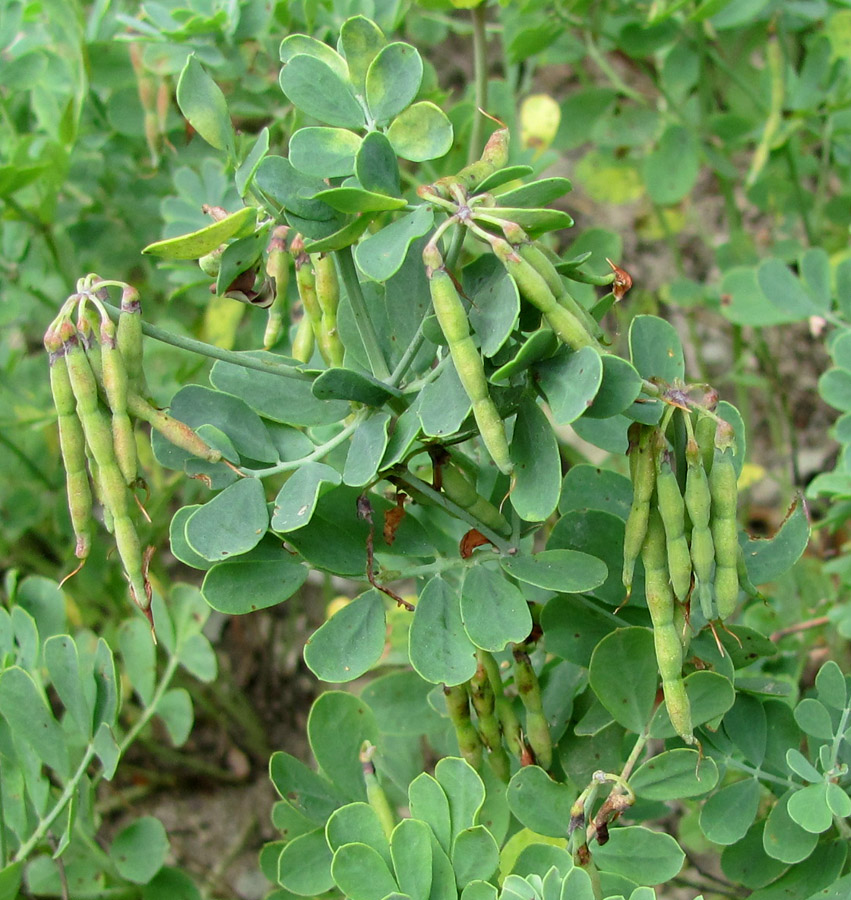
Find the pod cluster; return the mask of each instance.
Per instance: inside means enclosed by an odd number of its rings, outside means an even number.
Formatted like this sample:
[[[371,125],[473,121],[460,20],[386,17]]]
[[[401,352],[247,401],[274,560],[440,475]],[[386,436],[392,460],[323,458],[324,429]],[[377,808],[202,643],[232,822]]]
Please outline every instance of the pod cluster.
[[[150,619],[151,588],[147,576],[148,551],[143,551],[134,519],[138,507],[133,490],[144,483],[139,476],[132,417],[149,423],[175,444],[214,463],[222,455],[199,438],[188,426],[152,406],[143,396],[141,307],[138,292],[129,285],[103,281],[91,274],[78,282],[76,293],[68,297],[43,337],[49,358],[51,390],[58,417],[61,454],[66,473],[69,510],[76,541],[75,554],[80,562],[75,572],[87,561],[92,545],[94,496],[102,504],[105,527],[113,534],[133,600]],[[114,284],[122,288],[121,308],[117,326],[106,309],[106,287]]]
[[[629,463],[634,496],[626,524],[624,547],[623,580],[628,598],[632,588],[635,564],[640,555],[645,569],[645,593],[653,625],[656,653],[667,709],[678,735],[693,744],[690,704],[683,685],[682,663],[691,635],[690,618],[696,602],[704,619],[710,623],[727,619],[736,609],[740,588],[758,597],[747,575],[743,553],[738,541],[737,502],[736,442],[733,427],[710,410],[670,406],[660,426],[634,423],[629,430]]]

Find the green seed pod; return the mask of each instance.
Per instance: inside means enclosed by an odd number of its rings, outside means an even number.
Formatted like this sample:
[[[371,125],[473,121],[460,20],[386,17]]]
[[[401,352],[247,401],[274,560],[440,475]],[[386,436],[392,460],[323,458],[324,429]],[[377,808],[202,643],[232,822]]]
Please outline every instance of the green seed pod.
[[[466,686],[462,684],[453,686],[443,686],[449,717],[454,726],[461,754],[466,761],[478,771],[481,769],[482,757],[482,743],[478,733],[472,722],[470,714],[469,699]]]
[[[442,266],[436,267],[430,264],[435,261],[436,250],[427,246],[424,253],[432,303],[439,324],[448,343],[451,357],[460,380],[472,404],[473,415],[486,449],[501,472],[509,475],[513,469],[503,422],[489,395],[482,359],[471,337],[466,313],[451,277]]]
[[[650,510],[650,502],[655,488],[656,472],[654,457],[655,431],[652,426],[643,425],[640,429],[637,442],[630,450],[630,467],[632,471],[633,491],[633,500],[625,527],[623,581],[628,597],[631,592],[632,581],[635,563],[641,551],[647,529]]]
[[[274,299],[268,310],[268,316],[263,343],[264,349],[270,349],[277,343],[283,330],[283,322],[287,304],[287,290],[289,282],[289,258],[285,248],[285,238],[289,228],[285,226],[277,226],[274,231],[270,242],[266,265],[266,275],[274,281]]]
[[[472,703],[477,715],[479,731],[483,742],[488,751],[487,760],[495,774],[503,781],[507,783],[510,777],[510,762],[502,744],[502,734],[496,711],[496,698],[483,663],[480,659],[477,671],[470,683],[470,691]],[[479,655],[484,651],[478,651]]]
[[[117,345],[116,327],[109,318],[101,321],[100,332],[102,351],[102,381],[108,404],[112,412],[112,430],[115,453],[118,464],[127,485],[132,485],[137,481],[138,469],[135,438],[132,424],[127,411],[128,377],[123,359]]]
[[[684,530],[685,506],[676,476],[672,468],[670,453],[665,449],[656,457],[656,479],[657,505],[665,528],[667,549],[667,562],[672,587],[678,600],[685,603],[691,587],[692,566],[690,553]]]
[[[211,447],[194,432],[192,428],[183,422],[172,417],[163,411],[155,408],[147,401],[131,390],[127,396],[127,408],[133,416],[146,422],[172,443],[193,455],[213,463],[221,461],[222,455],[220,451]]]
[[[122,290],[121,313],[118,320],[116,335],[116,343],[124,363],[129,387],[140,393],[145,393],[143,366],[143,340],[140,297],[138,291],[128,285]]]
[[[51,389],[58,416],[58,422],[61,454],[66,474],[66,486],[70,518],[76,541],[75,556],[83,562],[89,555],[92,538],[92,497],[86,467],[85,439],[81,424],[76,413],[76,405],[70,381],[62,342],[51,328],[45,336],[44,342],[49,355]]]
[[[343,364],[344,348],[337,331],[337,311],[340,293],[338,276],[333,256],[316,254],[311,257],[314,266],[316,294],[321,316],[319,330],[317,336],[321,354],[329,365],[339,367]]]
[[[452,186],[460,187],[466,194],[474,193],[476,189],[486,178],[507,164],[508,158],[510,136],[508,129],[504,128],[493,132],[484,149],[480,159],[462,168],[457,174],[440,178],[431,185],[424,187],[425,191],[435,193],[444,198],[452,198]]]
[[[204,273],[211,278],[217,279],[221,269],[221,260],[225,245],[223,245],[198,259],[198,265]]]
[[[375,748],[366,741],[360,754],[360,760],[362,765],[366,790],[367,802],[376,814],[386,837],[390,838],[397,822],[397,817],[377,777],[375,767],[370,758]]]
[[[716,565],[714,580],[714,588],[715,600],[719,617],[723,620],[729,617],[734,611],[738,602],[739,590],[738,572],[736,566],[730,567]]]
[[[510,525],[501,512],[492,504],[479,494],[460,471],[455,466],[447,465],[442,468],[442,488],[447,497],[468,512],[485,525],[500,533],[506,534],[510,533]]]
[[[306,315],[303,315],[299,321],[293,341],[291,352],[293,358],[305,364],[309,362],[313,354],[315,343],[315,338],[312,324]]]
[[[526,712],[526,736],[538,765],[545,769],[551,768],[553,749],[550,731],[543,709],[540,685],[531,663],[530,658],[523,645],[516,645],[513,652],[515,685]]]
[[[646,535],[642,549],[642,557],[645,568],[645,589],[647,604],[653,625],[655,650],[667,709],[675,730],[686,743],[694,743],[689,700],[685,692],[682,679],[683,645],[675,623],[674,609],[676,604],[668,581],[666,536],[661,514],[655,509],[650,513]]]
[[[695,436],[699,448],[704,470],[708,476],[711,471],[714,458],[716,423],[715,419],[702,411],[698,411],[697,418],[694,428]]]
[[[685,453],[687,464],[685,499],[686,508],[692,524],[690,543],[690,553],[695,579],[695,588],[702,613],[708,622],[717,617],[711,588],[712,572],[715,561],[715,549],[710,528],[711,498],[708,481],[703,465],[699,445],[695,439],[690,438],[687,444]]]

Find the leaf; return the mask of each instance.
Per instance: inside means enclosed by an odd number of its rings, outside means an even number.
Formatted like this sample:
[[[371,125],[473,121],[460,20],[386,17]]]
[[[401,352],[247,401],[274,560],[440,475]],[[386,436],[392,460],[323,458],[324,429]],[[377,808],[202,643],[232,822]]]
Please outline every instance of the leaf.
[[[224,94],[203,68],[193,53],[189,55],[179,78],[176,93],[176,99],[181,111],[190,124],[204,140],[216,149],[226,152],[229,159],[233,159],[235,155],[235,137]]]
[[[760,766],[765,759],[767,742],[768,727],[765,707],[758,699],[739,693],[732,708],[726,713],[723,724],[726,734],[743,754],[745,758],[755,766]]]
[[[790,818],[808,832],[815,834],[820,834],[828,830],[833,825],[833,813],[827,801],[827,785],[825,781],[807,786],[791,795],[788,800],[787,809]]]
[[[436,684],[456,685],[465,682],[474,675],[477,667],[474,646],[464,629],[460,608],[460,598],[440,576],[430,579],[420,594],[409,633],[409,653],[411,664],[422,678]]]
[[[657,671],[653,637],[649,629],[634,627],[618,629],[601,640],[592,654],[589,670],[589,683],[600,701],[618,723],[636,733],[641,733],[650,718],[656,698]]]
[[[119,704],[118,688],[114,658],[111,650],[103,639],[99,637],[94,656],[93,674],[95,682],[95,697],[93,719],[93,730],[96,735],[103,722],[110,726],[115,726]]]
[[[19,896],[18,891],[19,890],[24,863],[22,860],[17,862],[6,865],[0,872],[0,900],[15,900]]]
[[[788,313],[771,303],[762,290],[758,281],[756,266],[735,266],[724,273],[721,284],[721,311],[728,320],[738,325],[754,325],[761,328],[796,321],[796,317]]]
[[[185,526],[186,537],[190,547],[202,557],[211,561],[221,561],[229,557],[247,552],[258,544],[269,527],[269,517],[262,483],[259,479],[244,478],[227,488],[191,515]]]
[[[851,372],[844,368],[833,367],[829,369],[821,375],[818,381],[818,390],[823,400],[830,406],[842,412],[851,411]]]
[[[427,233],[433,225],[433,213],[430,207],[423,205],[379,230],[359,243],[355,250],[355,258],[360,269],[367,277],[382,283],[399,271],[405,260],[408,248],[413,241]]]
[[[766,821],[763,837],[763,845],[766,853],[773,858],[789,864],[800,863],[811,855],[818,842],[818,834],[807,831],[792,819],[789,813],[788,804],[795,791],[790,789],[779,799],[771,810]]]
[[[774,258],[762,260],[757,269],[757,280],[761,290],[770,303],[777,307],[794,320],[802,320],[822,311],[813,301],[799,280],[781,260]]]
[[[521,768],[514,774],[509,783],[507,794],[508,805],[514,815],[522,824],[536,833],[553,837],[566,837],[571,816],[571,808],[577,793],[566,785],[555,781],[540,766],[528,765]]]
[[[350,128],[364,128],[365,122],[363,110],[352,92],[350,86],[339,73],[324,61],[308,54],[297,54],[289,59],[281,70],[279,81],[282,91],[295,106],[308,115],[328,125]]]
[[[444,112],[430,101],[421,101],[410,106],[393,120],[386,133],[397,155],[412,162],[422,162],[442,157],[451,150],[454,134],[452,124]]]
[[[553,357],[535,365],[535,372],[551,410],[555,424],[562,425],[572,423],[591,407],[600,387],[603,376],[604,365],[599,353],[592,348],[586,347],[576,351],[563,349]]]
[[[581,597],[569,595],[559,595],[548,601],[544,607],[541,616],[541,623],[544,633],[544,640],[547,651],[578,666],[587,667],[589,663],[594,649],[604,637],[618,627],[618,621],[590,607]]]
[[[370,63],[385,43],[385,37],[381,30],[374,22],[362,15],[357,15],[346,19],[341,26],[339,45],[348,65],[350,80],[359,93],[363,93],[366,76]]]
[[[386,895],[397,891],[397,885],[385,861],[375,849],[363,843],[351,843],[338,848],[334,854],[331,869],[336,886],[351,900],[382,900]]]
[[[194,232],[176,237],[151,243],[142,250],[144,254],[161,257],[166,259],[187,260],[199,259],[246,229],[254,227],[257,211],[254,207],[247,206]]]
[[[300,171],[286,158],[275,155],[267,155],[260,163],[255,174],[254,186],[261,195],[277,207],[276,212],[284,211],[307,221],[331,223],[329,233],[333,232],[343,221],[341,216],[320,200],[313,199],[317,193],[328,187],[323,180]]]
[[[180,747],[186,742],[192,729],[194,721],[193,703],[189,694],[184,688],[174,688],[164,694],[157,706],[157,714],[165,725],[172,743],[176,747]]]
[[[503,650],[509,642],[521,642],[528,636],[532,628],[532,620],[527,601],[520,590],[495,571],[483,566],[476,566],[467,570],[461,592],[461,615],[467,635],[474,644],[482,649],[497,652]]]
[[[358,150],[355,161],[355,173],[359,182],[365,190],[389,195],[395,197],[401,195],[400,173],[397,157],[387,137],[382,132],[372,131],[365,136]]]
[[[376,413],[359,424],[352,437],[343,472],[343,482],[348,485],[361,487],[366,485],[374,479],[385,452],[388,442],[388,428],[391,418],[390,413]]]
[[[635,368],[625,360],[613,355],[602,356],[602,380],[591,405],[585,411],[585,415],[595,418],[606,418],[623,412],[629,408],[641,392],[642,380]]]
[[[444,369],[436,379],[425,385],[420,394],[417,411],[422,430],[425,435],[432,437],[445,437],[458,431],[470,412],[471,402],[459,378],[450,356]]]
[[[437,762],[435,769],[435,778],[444,791],[449,803],[451,827],[451,841],[454,841],[458,834],[474,824],[484,802],[486,793],[484,785],[479,775],[465,760],[458,757],[445,757]]]
[[[90,738],[92,733],[92,702],[94,698],[94,687],[87,672],[84,680],[76,644],[70,635],[54,635],[45,642],[43,649],[43,659],[53,686],[65,708],[84,739]],[[146,633],[143,640],[152,647],[149,630],[142,625]]]
[[[749,538],[743,545],[744,554],[748,573],[754,584],[762,584],[775,580],[790,569],[803,553],[809,541],[810,527],[806,505],[800,498],[795,501],[779,531],[770,539],[753,540]]]
[[[412,780],[408,787],[409,807],[412,819],[425,821],[431,829],[440,847],[447,851],[450,847],[452,829],[449,803],[446,793],[438,781],[430,774],[423,772]]]
[[[315,196],[333,208],[344,213],[378,212],[404,209],[407,204],[403,198],[393,198],[381,193],[370,192],[354,186],[343,186],[318,192]]]
[[[355,159],[363,140],[356,134],[348,129],[323,127],[308,127],[297,130],[290,139],[289,148],[289,159],[293,166],[305,174],[320,178],[332,178],[348,176],[355,172]]]
[[[500,206],[509,207],[530,207],[535,208],[544,207],[568,193],[572,188],[570,180],[560,176],[541,178],[530,183],[498,193],[498,201]]]
[[[252,184],[254,175],[260,163],[268,151],[270,140],[268,127],[264,127],[260,132],[252,148],[241,163],[234,176],[234,181],[240,196],[245,198]]]
[[[654,203],[665,206],[677,203],[690,193],[696,182],[699,170],[699,147],[693,134],[681,125],[669,125],[663,133],[656,148],[643,158],[643,176],[650,197]]]
[[[316,462],[307,462],[292,474],[278,493],[274,503],[271,525],[276,532],[283,533],[295,530],[307,524],[310,520],[320,497],[341,483],[342,479],[338,471],[327,465]]]
[[[384,604],[381,593],[373,589],[362,594],[337,612],[316,631],[305,643],[304,656],[306,664],[320,680],[333,683],[341,683],[350,681],[361,676],[376,664],[384,651],[386,626]]]
[[[329,691],[320,695],[311,708],[307,725],[308,737],[312,751],[321,770],[344,795],[351,800],[367,800],[359,753],[364,740],[378,744],[379,735],[374,716],[368,706],[352,694],[341,691]]]
[[[648,379],[659,378],[668,383],[683,379],[685,370],[682,346],[676,331],[668,322],[655,316],[640,315],[633,319],[629,333],[629,342],[632,364],[641,376]]]
[[[359,842],[368,846],[377,851],[388,867],[391,863],[390,846],[377,813],[367,803],[355,802],[339,808],[331,815],[326,826],[326,838],[330,848],[335,851],[344,845]]]
[[[643,884],[656,885],[674,878],[679,872],[685,859],[685,855],[674,838],[667,834],[650,830],[641,826],[629,826],[611,829],[607,844],[594,848],[593,858],[597,866],[604,872],[619,874]]]
[[[732,706],[736,697],[736,693],[731,681],[718,671],[695,671],[683,681],[691,706],[691,719],[695,726],[713,721],[728,711]],[[655,737],[673,737],[676,732],[670,721],[666,705],[662,704],[658,709],[651,723],[650,734]]]
[[[121,877],[135,884],[145,884],[153,878],[163,865],[169,850],[169,842],[164,828],[159,820],[149,815],[138,819],[121,830],[114,839],[109,851],[109,855]]]
[[[721,857],[722,868],[726,877],[751,889],[759,888],[774,881],[787,869],[787,865],[767,855],[763,846],[763,839],[765,820],[759,819],[748,831],[742,840],[724,848]]]
[[[630,779],[630,785],[640,799],[664,801],[702,795],[712,790],[718,782],[718,771],[714,760],[708,757],[702,759],[697,751],[682,748],[660,753],[643,764],[634,772]]]
[[[458,889],[462,890],[470,881],[488,879],[494,874],[499,864],[499,848],[492,834],[481,824],[463,830],[457,834],[453,842],[451,857]]]
[[[334,887],[334,880],[331,872],[332,854],[325,838],[324,828],[319,828],[295,838],[286,845],[281,852],[278,863],[278,883],[292,893],[312,897],[330,890]]]
[[[400,821],[391,834],[390,846],[395,874],[400,889],[413,900],[428,900],[430,893],[432,874],[432,848],[433,834],[427,822],[414,817]],[[447,827],[448,825],[448,806],[447,808]]]
[[[538,587],[563,593],[583,593],[601,585],[607,576],[607,570],[603,562],[587,554],[575,551],[574,550],[546,550],[531,556],[501,557],[499,561],[503,569],[511,576]]]
[[[515,324],[520,307],[519,294],[516,285],[499,261],[489,254],[485,254],[464,268],[462,272],[462,284],[465,296],[471,301],[468,313],[471,326],[481,342],[481,354],[486,357],[492,357],[506,342]]]
[[[156,649],[150,637],[150,629],[145,622],[135,618],[126,621],[121,624],[118,635],[118,643],[126,673],[134,690],[144,706],[149,706],[153,698],[156,685]]]
[[[707,839],[715,843],[725,845],[735,844],[744,837],[753,823],[758,810],[760,793],[759,784],[755,778],[749,778],[728,785],[717,792],[705,802],[700,812],[700,827]]]
[[[821,740],[832,740],[834,736],[834,729],[831,716],[827,708],[815,698],[805,698],[795,707],[794,714],[795,720],[805,733]]]
[[[423,75],[423,62],[417,50],[409,44],[398,42],[385,45],[370,63],[365,82],[365,94],[370,113],[377,124],[381,126],[387,123],[410,105],[418,93]]]
[[[532,397],[526,394],[521,401],[516,420],[511,445],[511,459],[514,464],[513,489],[510,494],[511,503],[518,515],[525,521],[545,521],[556,508],[561,488],[561,459],[557,441],[547,417]]]
[[[843,900],[851,883],[851,879],[841,878],[836,880],[843,870],[847,854],[847,841],[841,839],[820,844],[806,861],[792,867],[773,883],[750,895],[755,900],[787,900],[787,898],[807,898],[807,900]]]
[[[823,703],[837,710],[845,710],[847,698],[847,686],[842,671],[835,661],[829,659],[821,667],[816,676],[815,682],[818,693],[818,699]]]
[[[595,509],[608,512],[624,520],[628,517],[632,498],[632,484],[626,476],[608,469],[586,464],[571,466],[564,479],[559,504],[559,512],[564,514],[573,509]]]
[[[298,55],[305,55],[312,56],[326,64],[343,79],[347,79],[349,75],[349,68],[345,59],[335,50],[326,44],[306,34],[295,33],[289,35],[282,40],[279,50],[279,57],[282,63],[287,63],[294,57]],[[345,30],[347,22],[342,26]]]
[[[36,759],[42,761],[64,778],[69,775],[68,745],[60,725],[56,720],[30,674],[18,666],[11,666],[0,673],[0,713],[14,734],[29,745],[35,753]]]
[[[279,559],[237,559],[216,565],[207,572],[202,587],[202,593],[207,603],[214,609],[227,615],[238,615],[252,612],[279,604],[293,596],[306,580],[310,571],[299,558],[282,551]]]
[[[279,795],[290,803],[293,808],[309,820],[323,826],[322,836],[324,841],[324,825],[333,811],[345,802],[339,792],[326,777],[314,771],[302,762],[289,754],[280,751],[272,754],[269,766],[270,779]],[[330,852],[327,860],[330,867]]]

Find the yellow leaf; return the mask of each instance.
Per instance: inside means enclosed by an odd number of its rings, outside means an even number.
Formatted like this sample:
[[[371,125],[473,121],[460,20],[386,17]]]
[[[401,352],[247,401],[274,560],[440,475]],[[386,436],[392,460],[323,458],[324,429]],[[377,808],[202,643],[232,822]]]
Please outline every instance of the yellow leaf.
[[[738,478],[738,486],[741,491],[762,480],[766,474],[765,468],[757,464],[751,463],[745,463]]]
[[[536,94],[525,98],[520,108],[521,138],[523,146],[533,148],[538,156],[544,152],[552,143],[558,131],[561,115],[559,104],[553,98],[546,94]]]
[[[224,349],[232,349],[235,342],[236,332],[247,307],[243,304],[226,297],[218,296],[213,296],[208,305],[204,318],[202,330],[203,339],[207,342]]]

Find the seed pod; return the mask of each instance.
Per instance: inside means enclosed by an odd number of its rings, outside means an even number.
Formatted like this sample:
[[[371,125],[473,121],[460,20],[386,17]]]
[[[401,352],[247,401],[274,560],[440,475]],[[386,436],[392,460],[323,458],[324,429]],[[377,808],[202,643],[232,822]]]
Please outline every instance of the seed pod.
[[[543,708],[540,686],[524,644],[517,644],[513,650],[515,685],[526,712],[526,736],[538,765],[548,770],[552,764],[552,738]]]
[[[477,716],[479,731],[483,742],[488,751],[487,760],[495,774],[504,782],[508,782],[510,775],[510,762],[502,744],[502,734],[496,710],[496,698],[483,663],[480,658],[477,670],[470,683],[470,695]],[[478,651],[479,655],[484,651]]]
[[[452,195],[452,186],[458,186],[467,194],[473,193],[480,184],[493,173],[507,164],[508,158],[510,136],[507,127],[493,132],[487,142],[480,159],[462,168],[456,175],[442,177],[424,189],[449,199]]]
[[[695,579],[696,592],[703,616],[709,621],[717,617],[711,587],[712,572],[715,560],[715,551],[710,527],[711,497],[707,477],[703,467],[699,445],[694,438],[690,438],[687,444],[685,453],[687,464],[685,503],[692,525],[690,552]]]
[[[116,327],[110,319],[106,318],[100,323],[100,332],[102,351],[102,378],[108,404],[112,412],[112,430],[115,453],[118,464],[127,485],[133,485],[137,479],[138,468],[135,438],[132,424],[127,411],[128,378],[123,359],[117,345]]]
[[[131,390],[127,396],[127,408],[133,416],[150,424],[152,428],[160,432],[167,440],[191,454],[212,463],[221,461],[222,455],[220,451],[211,447],[200,437],[196,434],[192,428],[183,422],[154,407],[147,401]]]
[[[653,625],[655,650],[667,709],[672,723],[678,735],[687,743],[694,744],[690,704],[684,688],[682,676],[683,649],[682,640],[677,631],[674,614],[675,600],[668,581],[666,535],[660,512],[654,509],[650,512],[645,539],[642,548],[642,558],[645,569],[645,589],[647,604]]]
[[[315,343],[315,338],[312,324],[306,315],[303,315],[299,321],[293,341],[291,352],[293,358],[303,363],[308,363],[313,355]]]
[[[279,339],[283,329],[283,318],[286,308],[286,297],[289,280],[289,259],[285,249],[285,238],[288,230],[286,226],[277,226],[274,231],[270,242],[266,265],[266,274],[273,280],[275,293],[274,299],[268,310],[268,316],[263,343],[264,349],[269,349],[275,345]]]
[[[509,475],[513,469],[503,422],[489,394],[482,359],[472,340],[466,313],[451,277],[442,265],[432,265],[440,259],[435,247],[427,245],[424,255],[433,307],[442,331],[448,343],[451,357],[460,380],[472,404],[473,415],[486,449],[501,472]]]
[[[654,438],[655,430],[650,426],[643,425],[640,430],[637,442],[630,451],[630,466],[632,470],[633,498],[625,528],[624,549],[624,562],[622,580],[629,598],[631,591],[634,565],[641,551],[647,529],[650,510],[650,503],[655,486],[656,472],[654,457]]]
[[[303,251],[303,240],[300,235],[296,235],[290,246],[290,251],[293,255],[298,293],[305,315],[311,324],[314,334],[318,337],[321,320],[321,311],[316,293],[316,276],[309,255]]]
[[[684,529],[685,507],[676,476],[672,468],[670,453],[666,448],[656,456],[656,479],[657,505],[665,528],[667,553],[667,564],[674,593],[678,600],[684,602],[687,598],[691,587],[692,569],[691,557]]]
[[[708,476],[711,472],[714,457],[716,426],[715,419],[699,410],[696,423],[694,427],[695,437],[700,450],[704,470]]]
[[[602,352],[599,342],[588,331],[580,319],[558,303],[544,278],[505,241],[495,237],[491,243],[494,252],[516,284],[521,294],[528,302],[541,311],[552,329],[565,344],[575,350],[590,346]]]
[[[442,488],[447,497],[461,507],[466,510],[480,522],[498,532],[507,535],[510,531],[510,525],[501,512],[492,504],[476,492],[473,486],[455,466],[447,465],[442,468]]]
[[[344,348],[337,331],[337,311],[340,293],[337,271],[333,258],[329,255],[316,254],[311,257],[314,266],[316,295],[320,311],[320,322],[317,338],[321,354],[330,366],[342,366],[344,353]]]
[[[118,320],[116,335],[116,343],[124,363],[129,387],[140,393],[145,393],[143,366],[143,341],[141,311],[141,305],[138,291],[128,285],[122,290],[121,305],[121,313]]]
[[[66,474],[66,486],[70,518],[76,541],[75,556],[83,562],[87,559],[91,548],[92,532],[92,498],[86,468],[85,439],[81,424],[76,413],[76,405],[70,381],[62,342],[51,327],[45,336],[44,343],[49,355],[51,389],[55,406],[57,411],[61,454]]]
[[[733,457],[734,437],[732,427],[725,423],[720,423],[717,430],[713,467],[708,479],[711,498],[711,529],[715,552],[715,565],[714,588],[715,600],[720,618],[725,619],[734,611],[738,598],[738,531],[736,515],[737,509],[737,481]]]
[[[360,760],[362,765],[366,790],[367,802],[376,814],[386,838],[390,838],[396,824],[396,815],[390,804],[385,792],[376,775],[375,767],[371,760],[372,754],[375,748],[366,741],[360,753]]]
[[[463,684],[443,687],[449,717],[454,726],[461,754],[466,761],[476,770],[480,770],[482,761],[482,744],[478,733],[471,720],[468,695],[466,686]]]

